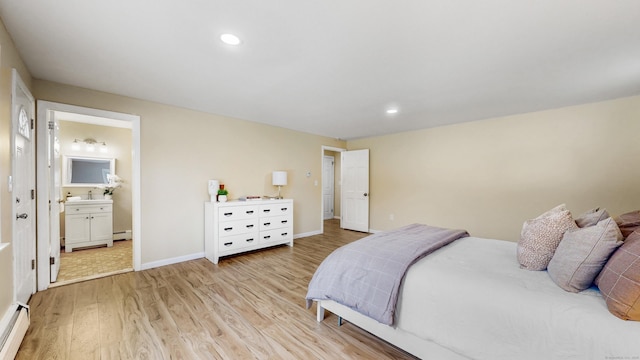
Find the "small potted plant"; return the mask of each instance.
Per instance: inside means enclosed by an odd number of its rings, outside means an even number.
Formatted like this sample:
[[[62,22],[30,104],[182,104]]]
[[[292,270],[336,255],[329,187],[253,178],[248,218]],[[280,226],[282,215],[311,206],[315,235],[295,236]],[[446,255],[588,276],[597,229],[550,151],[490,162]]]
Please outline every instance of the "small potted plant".
[[[122,184],[123,180],[118,176],[114,174],[115,175],[109,175],[107,176],[108,180],[108,182],[109,183],[100,185],[97,187],[103,189],[103,191],[104,199],[108,200],[112,199],[112,197],[114,190],[122,186]]]
[[[218,191],[218,201],[221,202],[226,202],[227,200],[228,191],[222,187],[224,186],[222,184],[221,187]]]

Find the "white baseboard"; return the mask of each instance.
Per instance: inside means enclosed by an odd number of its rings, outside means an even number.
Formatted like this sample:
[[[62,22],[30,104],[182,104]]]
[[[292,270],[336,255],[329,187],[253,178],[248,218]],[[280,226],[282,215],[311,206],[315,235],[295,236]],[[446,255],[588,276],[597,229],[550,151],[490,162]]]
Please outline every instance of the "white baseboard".
[[[178,257],[161,260],[156,261],[142,264],[140,270],[145,270],[154,268],[178,263],[197,259],[205,257],[205,253],[202,252],[192,254]],[[307,232],[306,233],[294,234],[294,239],[302,238],[310,236],[322,234],[319,229],[315,231]]]
[[[294,239],[302,238],[310,236],[322,234],[323,233],[319,231],[321,230],[317,230],[315,231],[309,232],[297,234],[294,234]]]
[[[178,263],[197,259],[205,257],[205,253],[203,252],[196,253],[167,259],[166,259],[142,264],[140,270],[145,270],[154,268]]]

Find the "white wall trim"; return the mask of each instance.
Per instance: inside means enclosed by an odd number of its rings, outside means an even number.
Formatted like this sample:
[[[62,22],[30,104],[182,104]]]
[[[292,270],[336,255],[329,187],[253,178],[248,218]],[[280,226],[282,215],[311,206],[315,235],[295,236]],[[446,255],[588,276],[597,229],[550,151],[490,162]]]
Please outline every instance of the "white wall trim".
[[[330,146],[322,145],[321,148],[321,152],[320,165],[321,163],[320,174],[324,174],[322,167],[323,161],[325,155],[325,151],[342,152],[348,149]],[[320,191],[320,227],[319,234],[324,234],[324,202],[322,197],[324,192]],[[324,185],[322,182],[324,182],[323,178],[320,185],[322,190]]]
[[[294,239],[302,238],[311,236],[323,234],[321,230],[315,230],[317,231],[305,232],[307,233],[294,234]]]
[[[93,119],[102,118],[129,123],[132,130],[132,174],[131,187],[132,191],[133,253],[133,267],[136,271],[141,269],[141,245],[142,241],[141,226],[141,181],[140,170],[141,166],[140,137],[140,116],[136,115],[47,101],[37,100],[37,135],[38,148],[37,171],[43,172],[48,171],[47,158],[42,149],[47,149],[41,142],[46,141],[47,133],[47,116],[49,112],[63,112],[89,116]],[[37,267],[38,291],[46,290],[49,286],[50,280],[48,221],[48,186],[45,178],[37,177],[37,188],[38,200],[42,200],[46,197],[47,201],[37,201],[37,208],[38,219],[37,226],[39,233],[37,241],[37,249],[38,263]],[[47,220],[42,220],[44,216]]]
[[[175,264],[187,261],[199,259],[205,257],[205,252],[199,252],[193,254],[187,255],[166,259],[151,262],[142,264],[140,270],[146,270],[154,268],[168,265]]]

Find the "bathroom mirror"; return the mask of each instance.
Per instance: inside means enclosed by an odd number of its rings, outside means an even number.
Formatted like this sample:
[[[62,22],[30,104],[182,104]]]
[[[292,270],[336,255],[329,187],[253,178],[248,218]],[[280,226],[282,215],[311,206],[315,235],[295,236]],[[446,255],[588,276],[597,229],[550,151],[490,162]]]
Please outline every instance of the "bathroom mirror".
[[[63,156],[63,186],[68,187],[90,187],[108,183],[108,175],[115,174],[115,158],[109,158],[79,157],[75,156]]]

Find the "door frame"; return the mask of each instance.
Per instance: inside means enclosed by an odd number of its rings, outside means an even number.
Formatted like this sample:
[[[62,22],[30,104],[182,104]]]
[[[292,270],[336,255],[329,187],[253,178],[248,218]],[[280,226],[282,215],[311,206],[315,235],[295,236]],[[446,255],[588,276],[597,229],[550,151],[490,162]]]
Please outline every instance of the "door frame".
[[[321,178],[322,184],[321,182],[320,201],[320,234],[324,234],[324,205],[323,192],[322,190],[324,186],[324,177]],[[348,149],[329,146],[323,145],[321,146],[320,163],[320,173],[323,174],[322,167],[325,154],[325,150],[329,151],[338,152],[340,153]],[[334,181],[334,197],[335,195],[335,179]],[[334,205],[334,215],[335,213],[335,203]],[[335,177],[335,170],[334,175]],[[342,206],[342,204],[339,205]]]
[[[140,166],[141,162],[140,155],[140,116],[129,114],[78,106],[47,101],[37,100],[37,160],[36,173],[41,174],[47,174],[49,170],[48,166],[46,146],[48,128],[47,119],[56,112],[62,112],[76,114],[89,117],[130,122],[132,133],[132,178],[131,182],[132,202],[133,266],[135,272],[141,269],[141,244],[142,240],[141,227],[141,205]],[[37,227],[38,231],[37,248],[38,291],[46,290],[50,285],[49,242],[50,242],[49,229],[50,224],[49,217],[49,185],[46,176],[37,176]]]

